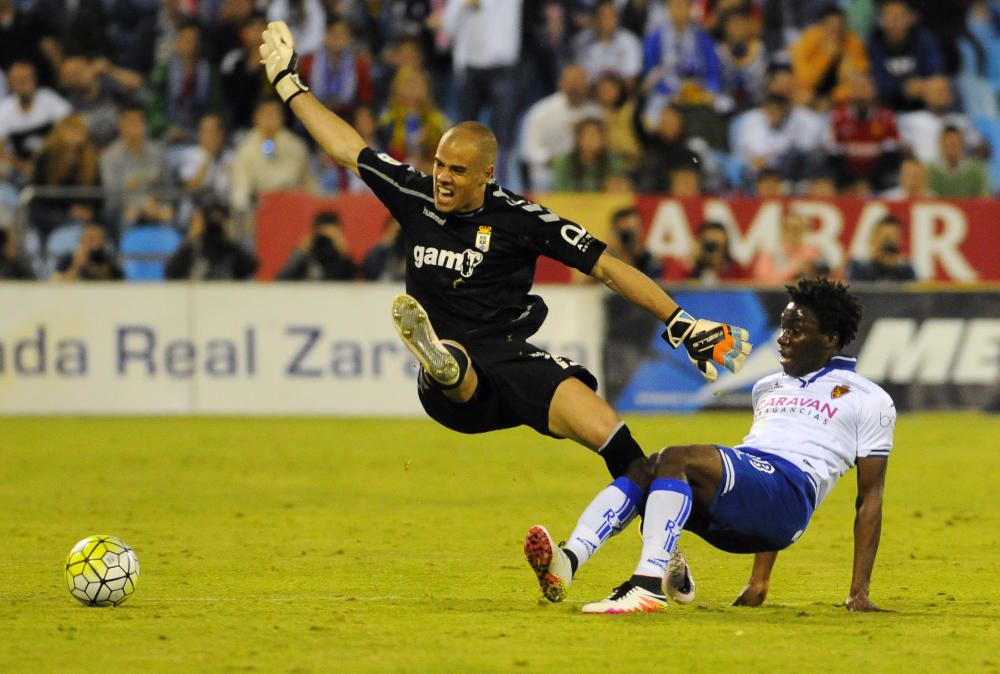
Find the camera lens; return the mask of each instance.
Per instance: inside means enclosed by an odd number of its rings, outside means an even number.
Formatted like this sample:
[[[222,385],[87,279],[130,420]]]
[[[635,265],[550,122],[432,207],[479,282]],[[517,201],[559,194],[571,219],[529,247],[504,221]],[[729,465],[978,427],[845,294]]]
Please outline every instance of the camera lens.
[[[702,248],[703,252],[710,254],[715,253],[721,248],[719,242],[710,240],[702,242]]]

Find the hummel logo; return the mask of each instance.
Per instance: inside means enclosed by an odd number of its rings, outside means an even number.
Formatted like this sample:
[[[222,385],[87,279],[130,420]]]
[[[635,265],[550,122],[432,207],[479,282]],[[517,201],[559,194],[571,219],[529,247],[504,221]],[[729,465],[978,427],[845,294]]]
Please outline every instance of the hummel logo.
[[[423,207],[423,215],[429,218],[434,221],[438,224],[442,226],[445,224],[445,219],[437,214],[426,207]]]

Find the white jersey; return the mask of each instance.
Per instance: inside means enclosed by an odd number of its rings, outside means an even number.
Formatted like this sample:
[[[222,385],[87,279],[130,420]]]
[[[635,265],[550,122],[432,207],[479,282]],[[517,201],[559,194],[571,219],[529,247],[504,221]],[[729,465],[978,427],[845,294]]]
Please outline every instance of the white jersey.
[[[862,457],[888,457],[892,446],[896,412],[892,399],[881,387],[854,371],[856,359],[837,355],[820,371],[799,378],[778,372],[755,383],[752,394],[754,422],[739,448],[750,447],[779,456],[791,462],[805,472],[816,489],[816,506],[829,494],[837,480]]]

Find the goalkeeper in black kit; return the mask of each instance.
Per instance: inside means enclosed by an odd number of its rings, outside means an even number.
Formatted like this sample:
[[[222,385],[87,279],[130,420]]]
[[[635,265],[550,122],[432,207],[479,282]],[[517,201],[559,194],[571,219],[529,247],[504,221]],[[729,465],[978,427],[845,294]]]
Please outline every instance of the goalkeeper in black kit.
[[[464,433],[480,433],[524,424],[554,438],[569,438],[601,455],[615,481],[629,481],[629,471],[642,470],[644,453],[611,406],[596,394],[596,379],[584,366],[533,346],[528,340],[540,327],[548,311],[543,299],[531,293],[537,257],[544,254],[595,278],[665,323],[663,337],[673,348],[684,346],[692,362],[710,382],[717,378],[716,364],[737,372],[752,349],[745,329],[693,317],[644,274],[605,252],[606,245],[579,225],[503,188],[492,179],[498,143],[489,128],[477,122],[462,122],[446,131],[435,152],[431,176],[373,150],[352,127],[317,100],[297,76],[293,38],[284,22],[269,23],[259,51],[273,87],[325,152],[364,181],[399,222],[406,242],[406,293],[395,298],[390,312],[401,338],[419,362],[418,396],[427,414],[446,427]]]

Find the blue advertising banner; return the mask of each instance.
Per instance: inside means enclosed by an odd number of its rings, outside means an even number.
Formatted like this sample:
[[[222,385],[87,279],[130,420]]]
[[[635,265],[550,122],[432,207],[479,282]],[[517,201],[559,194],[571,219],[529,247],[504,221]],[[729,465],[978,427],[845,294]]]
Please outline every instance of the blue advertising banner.
[[[1000,405],[1000,292],[983,290],[970,292],[858,288],[865,313],[856,339],[843,352],[858,357],[858,372],[878,383],[893,397],[899,409],[997,409]],[[664,326],[617,297],[608,298],[605,355],[605,389],[615,408],[623,412],[687,412],[711,408],[748,408],[754,381],[779,370],[777,348],[778,316],[788,300],[786,293],[776,290],[695,290],[675,288],[670,291],[679,304],[696,316],[738,325],[750,330],[754,351],[739,374],[723,372],[716,383],[708,384],[690,363],[684,350],[672,350],[659,336]]]

